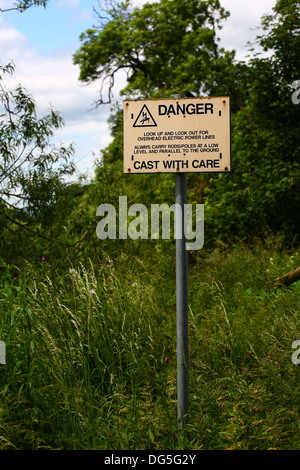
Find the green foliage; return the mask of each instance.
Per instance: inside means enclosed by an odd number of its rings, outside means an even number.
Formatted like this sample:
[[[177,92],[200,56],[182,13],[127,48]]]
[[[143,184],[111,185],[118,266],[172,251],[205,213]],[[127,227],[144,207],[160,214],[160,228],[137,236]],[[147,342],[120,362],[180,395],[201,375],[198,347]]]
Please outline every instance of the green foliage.
[[[1,236],[1,252],[6,254],[7,260],[13,255],[15,262],[21,250],[23,258],[25,253],[24,248],[28,245],[25,241],[29,236],[41,236],[44,240],[61,239],[62,223],[75,203],[70,197],[74,187],[70,186],[65,180],[75,173],[75,167],[72,161],[74,150],[73,145],[66,147],[58,146],[51,143],[51,139],[54,135],[63,125],[62,119],[58,113],[52,110],[43,117],[38,117],[35,102],[26,90],[19,86],[12,90],[8,90],[4,83],[5,74],[13,73],[15,67],[11,64],[0,68],[0,202]],[[30,245],[26,255],[31,256]],[[24,237],[24,245],[19,243]]]
[[[57,247],[72,245],[71,237],[75,235],[74,245],[78,239],[78,231],[73,226],[71,231],[69,216],[76,203],[72,196],[78,196],[78,183],[70,185],[66,181],[75,171],[75,167],[72,161],[74,150],[73,145],[66,147],[61,147],[51,144],[51,139],[64,123],[59,114],[51,109],[45,116],[38,118],[34,98],[20,85],[10,90],[5,85],[5,75],[14,73],[13,63],[0,67],[0,235],[0,251],[7,261],[23,264],[25,258],[34,259],[41,256],[40,252],[50,251],[56,248],[56,255],[58,252]],[[33,6],[47,6],[47,0],[21,0],[4,9],[0,9],[0,13],[15,10],[22,12]],[[41,242],[51,242],[52,246],[45,247]]]
[[[170,320],[163,321],[155,300],[154,288],[149,281],[146,267],[139,270],[128,264],[129,259],[124,257],[117,269],[109,259],[103,262],[72,268],[62,276],[52,271],[47,259],[40,262],[40,267],[30,268],[18,273],[18,279],[13,279],[8,269],[3,277],[1,313],[1,335],[7,346],[7,367],[2,369],[1,396],[8,407],[13,399],[18,402],[9,418],[4,410],[1,430],[3,448],[106,448],[111,440],[110,435],[118,435],[118,445],[125,449],[130,440],[132,449],[139,445],[135,442],[141,429],[132,425],[132,420],[142,428],[144,416],[153,430],[152,412],[157,412],[153,405],[149,411],[147,404],[156,398],[161,386],[160,372],[164,372],[164,346],[168,338],[164,336],[164,344],[159,340],[158,329],[164,332]],[[152,448],[146,427],[143,441]],[[15,432],[8,430],[15,419]],[[61,427],[62,422],[69,423],[70,428]],[[120,433],[120,421],[125,423]],[[160,427],[159,414],[155,419]]]
[[[48,0],[20,0],[14,3],[13,3],[11,7],[4,9],[0,8],[0,12],[7,12],[12,10],[16,10],[22,12],[33,6],[41,6],[46,7]]]
[[[299,36],[300,18],[299,3],[294,1],[278,1],[275,8],[275,15],[264,17],[263,24],[265,34],[258,39],[265,51],[271,53],[268,58],[254,57],[244,70],[245,96],[245,107],[232,117],[232,175],[219,175],[211,180],[211,186],[207,189],[206,205],[207,225],[212,224],[218,232],[230,237],[233,233],[238,237],[245,237],[270,232],[276,233],[281,232],[289,241],[299,234],[300,227],[298,214],[300,204],[299,193],[300,177],[299,154],[300,148],[299,131],[300,117],[298,106],[292,103],[292,83],[297,79],[300,68],[299,55]]]
[[[273,15],[262,17],[263,34],[256,40],[268,54],[267,59],[256,55],[247,63],[233,63],[233,55],[224,51],[219,51],[216,42],[216,25],[226,14],[216,2],[160,2],[131,10],[127,3],[110,11],[99,27],[82,35],[82,46],[74,56],[75,63],[79,63],[81,72],[80,79],[90,81],[111,76],[112,80],[116,71],[123,68],[129,71],[127,84],[123,91],[123,95],[137,97],[164,97],[179,94],[190,96],[207,92],[212,95],[228,94],[231,98],[232,108],[232,170],[231,174],[207,175],[188,175],[189,202],[205,203],[205,215],[207,239],[235,237],[245,239],[270,233],[281,233],[288,241],[293,241],[300,229],[298,216],[300,175],[299,158],[299,109],[292,101],[292,83],[296,80],[300,66],[297,52],[299,48],[299,4],[293,0],[277,2]],[[122,176],[123,135],[121,110],[114,109],[111,120],[114,141],[103,151],[103,157],[96,170],[96,181],[113,189],[105,192],[113,195],[127,194],[131,200],[146,203],[161,201],[168,202],[173,200],[173,181],[171,175],[144,175]],[[219,21],[214,24],[211,18],[214,10]]]
[[[297,286],[287,290],[272,290],[272,279],[300,262],[299,251],[292,254],[258,244],[254,250],[236,247],[200,252],[190,257],[189,329],[190,343],[190,426],[184,444],[180,444],[176,422],[176,321],[174,285],[174,259],[166,249],[163,256],[151,251],[151,257],[141,250],[142,257],[127,255],[119,251],[117,257],[87,260],[62,271],[55,270],[47,258],[32,266],[28,264],[21,270],[1,264],[0,339],[6,343],[7,363],[0,366],[1,432],[0,449],[61,449],[112,450],[239,449],[259,450],[274,449],[299,449],[299,366],[292,362],[292,343],[299,338],[300,328],[298,311],[299,293]]]
[[[45,198],[49,204],[56,198],[54,188],[63,176],[70,175],[74,172],[74,165],[69,161],[73,153],[73,147],[63,148],[57,148],[50,144],[50,139],[58,129],[62,128],[63,122],[59,114],[51,110],[49,114],[41,118],[37,117],[35,104],[31,96],[20,86],[13,90],[7,90],[2,83],[4,73],[13,71],[12,64],[0,69],[0,101],[2,102],[0,120],[1,183],[0,195],[3,203],[9,205],[8,201],[4,197],[9,198],[13,196],[29,202],[28,211],[32,210],[32,206],[38,206]],[[47,190],[47,182],[50,182]]]
[[[281,291],[272,289],[272,281],[280,272],[291,270],[295,264],[299,265],[299,251],[292,256],[277,249],[267,249],[258,243],[254,250],[237,247],[229,250],[212,252],[205,261],[201,256],[196,263],[192,275],[190,300],[191,312],[191,333],[192,367],[196,368],[194,406],[202,415],[206,446],[213,442],[216,448],[241,450],[276,449],[298,449],[300,444],[295,439],[299,422],[299,371],[291,359],[292,353],[291,346],[295,338],[299,338],[298,305],[299,286],[289,290]],[[202,280],[197,283],[199,267],[203,268]],[[203,388],[212,395],[204,399]]]

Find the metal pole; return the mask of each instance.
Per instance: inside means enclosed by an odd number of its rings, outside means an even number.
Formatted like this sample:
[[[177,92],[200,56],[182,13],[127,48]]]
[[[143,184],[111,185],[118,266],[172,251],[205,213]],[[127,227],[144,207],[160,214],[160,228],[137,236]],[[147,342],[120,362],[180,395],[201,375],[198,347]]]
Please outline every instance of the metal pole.
[[[186,241],[184,225],[185,223],[184,208],[187,203],[187,180],[186,173],[175,173],[175,200],[176,204],[175,219],[175,224],[176,234],[181,234],[181,238],[176,238],[176,300],[177,322],[177,418],[181,426],[189,420],[187,416],[189,407],[188,376],[189,365],[188,364],[188,287],[187,260]]]

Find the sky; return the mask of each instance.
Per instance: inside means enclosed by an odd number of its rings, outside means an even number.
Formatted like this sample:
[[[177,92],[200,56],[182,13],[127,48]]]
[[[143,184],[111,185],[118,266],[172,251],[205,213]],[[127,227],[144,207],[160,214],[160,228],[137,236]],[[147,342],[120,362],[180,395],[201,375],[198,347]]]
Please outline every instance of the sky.
[[[47,8],[39,7],[32,7],[23,13],[12,11],[0,13],[0,62],[2,66],[13,60],[16,68],[14,75],[5,82],[9,87],[20,84],[32,95],[37,105],[39,115],[43,115],[51,108],[59,112],[65,123],[63,129],[58,132],[53,141],[64,145],[74,142],[76,151],[74,157],[78,171],[92,177],[95,159],[100,157],[100,150],[105,148],[111,140],[107,119],[110,113],[111,105],[103,105],[94,110],[94,102],[98,99],[99,82],[88,85],[78,82],[79,67],[73,64],[72,56],[80,46],[79,35],[98,23],[93,8],[99,9],[99,0],[49,0]],[[221,5],[230,11],[231,15],[223,24],[223,28],[219,33],[221,46],[227,49],[236,51],[236,58],[243,60],[248,54],[247,41],[253,41],[259,32],[260,20],[263,14],[272,12],[277,0],[221,0]],[[119,91],[124,86],[125,74],[119,76],[114,91],[114,101],[121,101]],[[11,0],[0,0],[0,9],[11,8],[15,2]],[[144,0],[134,0],[134,4],[142,4]]]

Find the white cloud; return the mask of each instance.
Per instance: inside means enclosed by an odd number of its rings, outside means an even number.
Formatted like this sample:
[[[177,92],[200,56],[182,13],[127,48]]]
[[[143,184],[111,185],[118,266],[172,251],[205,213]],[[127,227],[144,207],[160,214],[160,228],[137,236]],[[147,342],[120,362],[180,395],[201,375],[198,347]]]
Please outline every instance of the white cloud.
[[[13,7],[12,2],[11,0],[2,0],[1,3],[1,9],[3,10],[7,10],[5,9],[11,8]]]
[[[1,63],[5,64],[13,60],[21,55],[25,54],[26,50],[28,46],[26,39],[26,37],[15,28],[7,23],[0,15],[0,33],[1,55]]]

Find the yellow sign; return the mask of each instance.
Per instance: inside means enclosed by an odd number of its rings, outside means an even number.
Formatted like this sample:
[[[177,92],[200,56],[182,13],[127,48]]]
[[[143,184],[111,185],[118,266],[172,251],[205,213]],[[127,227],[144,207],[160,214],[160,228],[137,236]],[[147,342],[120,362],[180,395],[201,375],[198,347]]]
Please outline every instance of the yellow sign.
[[[156,173],[191,172],[225,172],[231,170],[230,133],[230,97],[208,97],[206,98],[187,98],[160,100],[130,100],[124,101],[124,173]]]

